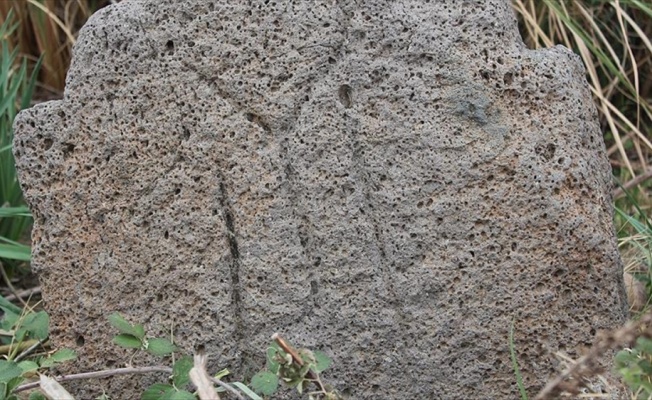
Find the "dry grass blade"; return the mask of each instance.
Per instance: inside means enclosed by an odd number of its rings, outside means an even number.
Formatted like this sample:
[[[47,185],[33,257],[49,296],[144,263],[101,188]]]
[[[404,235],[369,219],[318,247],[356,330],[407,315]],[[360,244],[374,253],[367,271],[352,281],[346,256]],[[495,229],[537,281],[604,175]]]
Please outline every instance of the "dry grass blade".
[[[581,382],[584,377],[595,375],[597,371],[597,360],[608,351],[623,344],[631,346],[641,334],[648,336],[652,335],[650,324],[652,324],[652,313],[647,313],[637,321],[631,321],[621,328],[602,335],[592,347],[589,352],[574,363],[562,373],[548,383],[537,395],[533,400],[541,400],[558,398],[560,394],[568,388],[568,380],[572,378],[575,382]]]
[[[220,397],[215,390],[210,378],[205,368],[206,362],[207,360],[205,354],[194,354],[194,365],[189,372],[190,379],[197,389],[198,395],[201,400],[219,400]]]
[[[49,399],[56,400],[75,400],[73,396],[57,381],[44,375],[40,375],[40,380],[39,384],[40,388],[45,394]]]
[[[37,1],[33,0],[27,0],[29,4],[30,4],[44,12],[48,16],[66,35],[71,45],[75,43],[76,39],[72,33],[69,27],[64,24],[56,15],[56,14],[46,7]]]
[[[515,0],[513,6],[517,13],[521,15],[525,21],[525,28],[528,33],[527,37],[530,38],[530,46],[537,48],[539,47],[539,41],[542,41],[546,47],[552,47],[554,44],[552,40],[548,37],[541,27],[539,22],[537,20],[537,16],[536,9],[530,0],[530,8],[528,8],[521,0]]]
[[[587,74],[600,116],[600,120],[609,146],[609,156],[616,175],[624,182],[639,182],[641,196],[650,184],[635,178],[641,175],[647,176],[652,149],[652,104],[652,80],[645,78],[652,75],[652,42],[649,37],[652,30],[652,8],[645,2],[637,0],[605,0],[600,2],[585,0],[570,1],[558,0],[512,0],[513,7],[520,19],[524,40],[531,48],[548,47],[559,42],[579,54],[587,70]]]
[[[73,45],[76,40],[76,35],[80,28],[95,10],[112,3],[110,0],[0,0],[0,20],[5,19],[11,9],[20,23],[18,30],[10,38],[11,48],[18,48],[20,53],[31,60],[37,60],[42,54],[44,59],[38,86],[52,93],[47,97],[60,96],[64,86],[65,78],[69,64]]]
[[[632,65],[632,71],[634,79],[634,86],[636,99],[637,117],[637,121],[640,121],[640,107],[639,82],[638,69],[637,62],[630,45],[628,36],[629,36],[628,30],[626,28],[623,19],[623,11],[618,0],[611,4],[615,8],[617,17],[621,31],[621,35],[624,41],[624,49],[626,49],[630,62]],[[623,73],[624,77],[628,75]]]

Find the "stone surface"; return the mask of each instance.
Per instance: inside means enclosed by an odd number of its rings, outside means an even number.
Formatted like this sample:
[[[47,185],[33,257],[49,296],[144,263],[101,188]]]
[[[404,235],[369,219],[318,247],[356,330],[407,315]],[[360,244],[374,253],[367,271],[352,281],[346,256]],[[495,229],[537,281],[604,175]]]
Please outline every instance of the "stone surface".
[[[290,342],[326,351],[335,361],[325,378],[352,399],[518,398],[507,339],[511,321],[515,321],[515,344],[526,386],[532,395],[558,367],[551,354],[559,350],[576,357],[597,332],[623,323],[626,311],[620,264],[611,223],[610,170],[580,59],[563,47],[534,51],[523,47],[508,0],[379,1],[264,1],[249,3],[223,0],[129,0],[97,12],[80,33],[63,100],[42,104],[21,113],[16,123],[15,151],[22,184],[35,216],[33,266],[40,276],[55,343],[79,350],[77,371],[121,365],[129,356],[112,346],[106,317],[115,310],[161,334],[174,328],[176,341],[187,350],[203,345],[214,367],[229,367],[235,377],[249,376],[263,366],[265,345],[274,332],[281,332]],[[103,387],[118,398],[133,398],[134,381],[115,380],[77,387],[82,399]]]

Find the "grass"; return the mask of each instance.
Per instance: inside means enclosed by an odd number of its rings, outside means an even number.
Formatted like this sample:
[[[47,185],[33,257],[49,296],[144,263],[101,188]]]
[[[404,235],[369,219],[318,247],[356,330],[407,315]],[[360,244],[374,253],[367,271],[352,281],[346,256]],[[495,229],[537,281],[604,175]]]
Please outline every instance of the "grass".
[[[528,396],[524,385],[523,380],[518,364],[517,356],[515,348],[514,339],[514,323],[513,319],[510,326],[509,337],[509,344],[510,356],[515,377],[521,400],[528,400]]]
[[[24,203],[21,190],[16,175],[13,155],[11,151],[13,136],[12,123],[18,111],[30,105],[36,82],[36,75],[40,66],[40,59],[36,64],[32,73],[28,75],[27,61],[23,58],[21,62],[17,49],[10,50],[6,38],[16,30],[17,25],[13,23],[13,13],[9,13],[0,28],[0,38],[2,38],[0,45],[0,259],[5,259],[4,264],[12,266],[18,265],[13,261],[30,261],[30,247],[18,242],[22,237],[30,222],[30,214]]]
[[[513,5],[520,21],[520,27],[527,45],[532,48],[549,47],[560,43],[578,53],[587,69],[587,78],[593,94],[615,178],[633,194],[628,198],[621,189],[615,191],[617,205],[622,209],[630,212],[634,211],[632,199],[644,210],[649,210],[652,205],[650,194],[652,171],[649,165],[652,147],[652,82],[649,78],[652,74],[652,8],[649,1],[638,0],[513,0]],[[623,226],[625,221],[618,215],[616,222],[618,226]]]
[[[40,96],[46,98],[59,97],[63,90],[72,52],[72,47],[75,42],[78,31],[88,18],[98,9],[108,4],[116,2],[115,0],[1,0],[0,5],[0,20],[6,20],[11,11],[20,23],[11,33],[8,37],[9,49],[17,49],[19,53],[29,61],[31,68],[42,56],[42,68],[39,75],[38,84]]]

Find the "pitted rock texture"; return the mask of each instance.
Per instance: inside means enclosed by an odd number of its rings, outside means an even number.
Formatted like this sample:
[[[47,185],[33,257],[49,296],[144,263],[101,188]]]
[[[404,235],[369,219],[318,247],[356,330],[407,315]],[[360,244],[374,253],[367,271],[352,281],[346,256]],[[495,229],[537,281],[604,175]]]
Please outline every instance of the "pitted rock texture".
[[[264,349],[274,331],[300,346],[324,350],[335,362],[324,378],[351,399],[402,399],[517,398],[518,393],[509,355],[509,327],[515,322],[515,346],[527,389],[532,395],[559,368],[552,354],[558,350],[577,357],[597,332],[623,323],[627,310],[611,220],[610,169],[579,57],[561,47],[533,52],[523,47],[508,0],[334,1],[129,0],[97,12],[80,33],[63,100],[46,103],[22,112],[16,122],[15,152],[23,188],[34,213],[34,268],[39,274],[56,344],[79,350],[76,372],[121,365],[129,355],[116,349],[105,317],[114,311],[149,327],[153,334],[174,331],[176,340],[186,351],[201,346],[209,353],[212,367],[228,367],[237,378],[250,376],[264,366]],[[90,398],[103,388],[117,398],[133,398],[136,381],[114,380],[78,386],[79,398]]]

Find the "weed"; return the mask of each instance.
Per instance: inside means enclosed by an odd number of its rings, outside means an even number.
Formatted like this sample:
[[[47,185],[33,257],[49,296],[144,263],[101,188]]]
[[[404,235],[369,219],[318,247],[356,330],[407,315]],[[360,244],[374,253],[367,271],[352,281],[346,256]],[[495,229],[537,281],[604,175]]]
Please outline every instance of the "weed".
[[[171,340],[149,336],[142,324],[130,324],[122,315],[115,313],[109,316],[109,324],[119,332],[112,341],[121,347],[135,351],[125,368],[80,373],[52,378],[43,374],[47,369],[75,358],[75,353],[67,348],[41,355],[31,354],[38,347],[42,347],[48,336],[49,316],[43,311],[36,312],[32,311],[25,312],[0,296],[0,309],[6,314],[0,322],[0,339],[10,343],[6,346],[0,346],[0,350],[6,354],[6,360],[0,360],[0,400],[17,400],[17,393],[38,388],[41,392],[30,393],[30,400],[44,399],[42,392],[50,398],[74,399],[61,384],[67,381],[96,378],[103,378],[120,375],[165,372],[170,376],[166,382],[153,384],[144,391],[141,398],[147,400],[210,400],[221,399],[220,394],[227,392],[239,399],[264,400],[257,392],[265,396],[277,392],[279,379],[290,387],[295,387],[300,394],[311,383],[319,390],[307,393],[309,399],[337,400],[341,399],[332,388],[322,383],[319,374],[331,365],[331,360],[322,352],[312,352],[306,349],[295,350],[277,334],[267,353],[267,369],[253,377],[250,387],[241,382],[226,383],[221,379],[230,374],[225,368],[212,377],[206,372],[206,355],[201,354],[177,356],[178,348]],[[140,352],[145,352],[158,357],[172,357],[172,367],[160,366],[132,367],[133,356]],[[23,383],[38,375],[38,381]],[[106,393],[97,399],[109,400]],[[191,392],[193,386],[196,390]]]
[[[322,383],[319,374],[330,366],[331,360],[323,352],[304,349],[296,350],[277,334],[272,336],[273,341],[267,351],[267,359],[266,370],[261,371],[252,378],[251,385],[259,394],[270,395],[277,391],[280,380],[288,386],[297,390],[301,395],[308,384],[313,384],[319,390],[307,393],[310,400],[321,398],[328,400],[341,399],[334,389]]]
[[[49,334],[49,315],[45,312],[19,308],[0,296],[0,308],[4,314],[0,324],[0,340],[3,344],[0,348],[0,353],[4,354],[4,359],[0,361],[0,399],[7,400],[16,400],[19,386],[25,381],[61,363],[74,359],[76,355],[74,351],[67,349],[61,349],[53,352],[35,353],[43,348]],[[37,397],[30,395],[30,399],[36,399]]]

